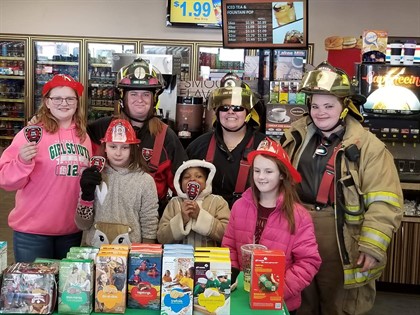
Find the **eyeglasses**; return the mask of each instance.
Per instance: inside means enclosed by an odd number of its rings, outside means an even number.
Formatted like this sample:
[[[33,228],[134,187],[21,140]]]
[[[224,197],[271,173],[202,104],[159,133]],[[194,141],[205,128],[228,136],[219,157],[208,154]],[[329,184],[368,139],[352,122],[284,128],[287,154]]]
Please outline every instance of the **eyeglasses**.
[[[313,157],[318,156],[326,156],[328,153],[328,147],[331,146],[332,143],[331,140],[330,140],[326,138],[322,138],[321,141],[321,142],[315,150]]]
[[[231,108],[233,112],[241,112],[245,110],[245,108],[239,105],[223,105],[219,107],[219,111],[226,112],[228,112]]]
[[[52,102],[52,104],[57,106],[62,104],[63,102],[63,100],[65,100],[67,104],[71,106],[76,104],[78,100],[78,98],[76,97],[69,97],[65,98],[59,97],[49,97],[49,98]]]

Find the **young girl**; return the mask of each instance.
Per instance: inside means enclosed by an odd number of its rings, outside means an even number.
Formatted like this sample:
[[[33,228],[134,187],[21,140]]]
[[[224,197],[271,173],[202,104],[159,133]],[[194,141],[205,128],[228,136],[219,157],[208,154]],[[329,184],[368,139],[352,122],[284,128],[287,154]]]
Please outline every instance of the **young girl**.
[[[232,265],[232,283],[236,280],[236,276],[241,268],[241,246],[250,243],[255,243],[264,245],[269,249],[283,250],[286,256],[284,298],[288,310],[295,311],[301,303],[301,291],[310,284],[321,263],[314,232],[314,227],[309,213],[299,202],[296,191],[295,186],[301,179],[300,175],[290,163],[287,155],[278,143],[268,138],[261,142],[256,151],[251,152],[248,156],[249,160],[252,164],[251,175],[251,187],[246,190],[243,195],[233,206],[230,219],[221,246],[229,247]]]
[[[214,165],[203,160],[189,160],[181,165],[175,173],[174,184],[178,196],[171,199],[166,207],[162,217],[159,223],[159,228],[157,234],[158,242],[164,244],[181,242],[198,246],[216,246],[220,245],[230,215],[230,211],[227,202],[220,196],[212,194],[212,181],[216,171]]]
[[[127,120],[117,119],[111,122],[103,139],[102,140],[107,158],[107,162],[101,176],[101,174],[96,166],[92,166],[83,172],[80,184],[82,191],[75,219],[77,226],[86,232],[85,240],[87,245],[99,247],[103,244],[112,244],[151,243],[155,242],[158,223],[158,201],[156,188],[152,177],[145,172],[145,162],[141,159],[137,146],[139,142],[131,125]]]
[[[12,143],[3,153],[0,160],[0,188],[11,191],[16,190],[15,208],[9,213],[8,224],[13,230],[13,245],[15,262],[32,262],[38,257],[60,259],[65,257],[70,247],[81,245],[82,233],[74,223],[74,217],[80,192],[80,187],[79,183],[82,170],[89,166],[89,159],[92,151],[91,142],[86,133],[86,124],[85,109],[80,105],[79,101],[84,89],[83,85],[67,75],[55,75],[42,89],[42,103],[37,114],[39,122],[35,125],[26,127],[15,136]]]

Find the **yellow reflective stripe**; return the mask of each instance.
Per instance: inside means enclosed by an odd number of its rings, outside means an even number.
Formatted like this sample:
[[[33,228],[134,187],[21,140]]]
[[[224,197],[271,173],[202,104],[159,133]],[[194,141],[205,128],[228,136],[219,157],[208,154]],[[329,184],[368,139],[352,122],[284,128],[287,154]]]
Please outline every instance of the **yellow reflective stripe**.
[[[364,217],[361,215],[356,215],[358,216],[353,215],[345,214],[345,219],[349,222],[358,222],[362,221]]]
[[[392,193],[388,192],[382,192],[374,192],[368,193],[364,195],[364,201],[367,208],[370,204],[377,201],[381,201],[387,203],[396,207],[401,208],[401,206],[399,202],[399,198],[397,194]]]
[[[362,227],[362,232],[360,237],[360,241],[361,241],[372,244],[377,247],[378,247],[384,251],[386,251],[388,247],[391,240],[391,238],[382,232],[372,228],[366,227]]]
[[[382,266],[380,267],[371,269],[365,272],[360,272],[360,268],[346,269],[344,271],[344,284],[347,285],[362,283],[376,278],[379,277],[385,267],[386,266]]]

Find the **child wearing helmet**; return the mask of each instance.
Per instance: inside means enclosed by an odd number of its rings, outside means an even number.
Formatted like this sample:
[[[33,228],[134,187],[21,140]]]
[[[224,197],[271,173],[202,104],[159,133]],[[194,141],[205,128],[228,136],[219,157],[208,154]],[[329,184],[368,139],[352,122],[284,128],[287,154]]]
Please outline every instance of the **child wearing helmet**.
[[[292,158],[292,162],[302,176],[302,181],[299,187],[299,197],[309,210],[314,222],[320,252],[323,262],[311,285],[302,293],[302,304],[298,314],[364,314],[372,308],[375,297],[375,279],[379,278],[386,262],[386,252],[393,234],[399,227],[403,209],[403,199],[398,174],[392,156],[383,143],[360,124],[363,118],[358,109],[365,101],[364,96],[353,93],[351,81],[345,72],[332,66],[327,62],[323,62],[313,70],[306,73],[301,84],[301,92],[308,94],[308,115],[293,123],[290,129],[286,131],[281,141],[284,148]]]
[[[17,262],[32,262],[38,257],[59,259],[64,258],[69,248],[73,246],[80,246],[82,234],[74,222],[75,211],[80,190],[79,181],[82,170],[89,165],[89,159],[92,153],[92,147],[90,139],[86,134],[85,111],[78,101],[84,90],[83,85],[68,75],[56,75],[45,84],[42,90],[42,102],[37,114],[39,119],[36,125],[23,128],[14,138],[11,144],[2,154],[0,160],[0,188],[11,191],[17,190],[15,207],[9,214],[8,223],[14,232],[14,257]]]
[[[127,120],[121,119],[114,119],[110,124],[101,142],[106,155],[106,162],[102,171],[95,164],[83,172],[80,183],[82,193],[78,204],[75,222],[80,229],[85,231],[85,241],[87,245],[98,247],[104,244],[154,243],[156,239],[156,234],[158,223],[158,201],[156,188],[152,177],[146,172],[147,165],[140,155],[138,149],[139,141],[133,128]]]
[[[175,191],[173,185],[173,179],[176,169],[188,158],[181,143],[175,132],[171,129],[156,116],[159,95],[163,92],[164,86],[164,80],[159,71],[142,59],[136,59],[133,63],[122,68],[117,75],[117,89],[120,96],[120,112],[121,118],[127,119],[134,126],[137,138],[141,141],[138,147],[140,153],[146,161],[149,168],[149,172],[154,179],[158,193],[160,206],[158,211],[161,215],[167,202],[168,190]],[[102,138],[112,118],[110,117],[104,117],[88,124],[88,132],[95,144],[99,146],[101,137]]]
[[[243,82],[235,75],[231,74],[227,74],[221,81],[221,87],[214,90],[210,93],[208,100],[208,108],[214,111],[216,119],[213,130],[202,135],[193,141],[186,149],[189,159],[204,159],[214,164],[217,170],[223,170],[223,172],[217,172],[213,181],[213,189],[214,193],[222,196],[228,203],[231,208],[233,203],[248,186],[247,181],[249,169],[249,164],[246,158],[247,154],[252,150],[256,148],[260,141],[264,139],[265,135],[258,130],[260,119],[255,107],[259,103],[259,99],[250,89],[248,85]],[[244,168],[239,166],[244,164]]]
[[[177,197],[173,197],[169,202],[160,221],[157,236],[158,241],[163,244],[172,243],[182,243],[191,244],[195,246],[219,246],[221,242],[230,215],[230,211],[227,202],[220,196],[212,194],[212,181],[216,172],[214,165],[203,160],[190,160],[183,163],[178,169],[175,174],[174,185],[177,193]]]
[[[222,246],[229,248],[232,265],[232,282],[235,282],[236,276],[242,268],[241,245],[252,243],[265,245],[269,249],[283,250],[286,257],[284,297],[288,310],[293,311],[299,308],[301,291],[309,284],[316,273],[321,263],[314,232],[314,228],[311,217],[307,211],[299,202],[295,186],[301,181],[300,175],[290,163],[287,155],[278,143],[266,137],[260,144],[257,149],[249,154],[249,159],[251,163],[251,171],[250,175],[251,185],[234,205],[231,212],[231,217],[223,237]]]

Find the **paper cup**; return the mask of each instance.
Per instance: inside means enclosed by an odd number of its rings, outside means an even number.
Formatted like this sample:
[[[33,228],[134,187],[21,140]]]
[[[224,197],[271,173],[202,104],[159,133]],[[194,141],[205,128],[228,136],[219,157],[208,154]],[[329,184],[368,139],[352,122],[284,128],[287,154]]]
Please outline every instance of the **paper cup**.
[[[401,61],[401,55],[403,44],[401,43],[391,43],[390,46],[391,49],[390,62],[391,65],[399,65]]]
[[[242,262],[242,269],[244,276],[244,290],[248,292],[250,291],[251,272],[252,254],[253,250],[256,249],[267,249],[267,247],[263,245],[259,244],[245,244],[241,246]]]
[[[404,45],[404,54],[403,61],[404,65],[413,65],[415,52],[416,48],[416,43],[414,42],[406,42]]]

